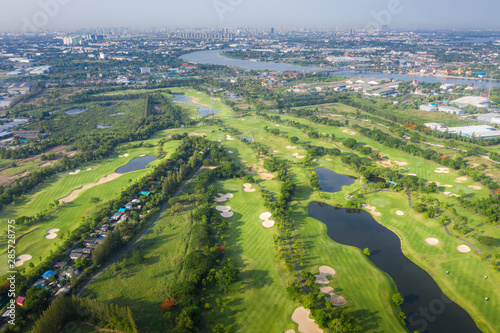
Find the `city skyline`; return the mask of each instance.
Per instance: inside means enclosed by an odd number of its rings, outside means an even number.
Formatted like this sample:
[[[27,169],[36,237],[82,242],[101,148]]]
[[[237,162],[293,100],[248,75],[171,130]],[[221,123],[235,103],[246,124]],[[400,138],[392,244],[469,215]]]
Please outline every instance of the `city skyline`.
[[[190,1],[180,2],[149,0],[140,2],[136,0],[123,0],[117,5],[117,1],[107,0],[99,1],[91,0],[83,2],[75,0],[31,0],[23,1],[7,0],[2,5],[3,9],[0,18],[0,32],[33,32],[45,30],[66,30],[114,27],[118,26],[139,28],[160,27],[223,27],[236,28],[241,26],[295,28],[301,27],[327,29],[339,27],[349,29],[380,29],[384,24],[393,29],[500,29],[496,16],[500,9],[500,3],[481,1],[473,3],[462,0],[457,1],[445,0],[436,3],[429,0],[416,1],[410,0],[360,0],[343,3],[320,0],[309,2],[287,1],[278,0],[272,3],[256,0],[251,3],[243,0]]]

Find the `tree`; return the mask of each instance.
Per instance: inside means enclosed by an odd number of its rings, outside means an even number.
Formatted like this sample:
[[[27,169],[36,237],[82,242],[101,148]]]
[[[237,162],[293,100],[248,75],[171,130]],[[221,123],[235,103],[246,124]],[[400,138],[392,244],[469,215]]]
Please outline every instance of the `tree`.
[[[363,252],[366,256],[370,256],[371,252],[370,252],[369,248],[365,248],[363,251]]]
[[[91,197],[90,200],[91,203],[96,205],[100,203],[102,200],[101,198],[97,197]]]
[[[291,136],[290,141],[295,144],[299,141],[299,138],[295,136],[293,137],[292,138]]]
[[[392,295],[392,301],[398,306],[399,306],[403,303],[404,299],[401,293],[396,293]]]

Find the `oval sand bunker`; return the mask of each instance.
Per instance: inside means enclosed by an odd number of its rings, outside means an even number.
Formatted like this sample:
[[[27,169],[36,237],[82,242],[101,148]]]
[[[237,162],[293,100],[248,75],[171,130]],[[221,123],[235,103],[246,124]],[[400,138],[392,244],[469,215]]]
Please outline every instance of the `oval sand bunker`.
[[[395,213],[395,214],[399,216],[403,216],[404,214],[404,212],[400,210],[396,210]]]
[[[439,240],[435,238],[426,238],[425,240],[427,244],[432,245],[437,245],[439,242]]]
[[[466,245],[459,245],[457,248],[458,251],[462,253],[467,253],[471,251],[470,247]]]

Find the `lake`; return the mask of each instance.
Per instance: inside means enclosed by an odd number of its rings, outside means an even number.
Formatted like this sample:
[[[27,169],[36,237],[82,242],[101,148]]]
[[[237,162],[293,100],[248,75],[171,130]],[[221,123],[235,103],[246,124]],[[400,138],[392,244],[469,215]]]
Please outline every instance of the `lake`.
[[[349,186],[353,184],[356,178],[354,177],[336,173],[332,170],[324,168],[317,168],[313,170],[315,171],[319,179],[319,183],[321,187],[321,191],[328,192],[332,193],[341,191],[343,186]]]
[[[201,117],[202,116],[206,116],[214,113],[217,114],[219,110],[214,110],[207,108],[204,106],[196,104],[190,102],[189,97],[183,94],[173,94],[174,96],[173,101],[177,102],[181,102],[189,105],[196,106],[198,109],[199,113],[197,116]]]
[[[220,52],[230,51],[230,49],[216,50],[199,51],[185,54],[179,57],[183,60],[194,63],[221,65],[232,67],[238,67],[247,70],[260,70],[283,71],[313,72],[322,71],[331,71],[335,76],[358,77],[367,77],[395,79],[405,81],[412,81],[416,79],[422,82],[435,83],[439,82],[444,83],[467,85],[472,83],[477,87],[483,88],[496,87],[500,87],[500,82],[483,81],[468,79],[460,79],[402,74],[388,74],[376,72],[365,71],[341,70],[339,71],[331,68],[308,66],[304,66],[281,63],[255,61],[234,59],[223,56]]]
[[[121,167],[116,170],[116,173],[122,174],[134,171],[141,170],[145,169],[146,168],[148,164],[157,159],[156,156],[149,156],[141,157],[133,159],[126,165]]]
[[[90,108],[75,108],[67,110],[64,112],[71,115],[78,114],[82,113],[88,110]]]
[[[390,276],[396,284],[399,292],[403,295],[404,299],[401,309],[407,316],[407,326],[411,332],[416,331],[434,333],[452,332],[457,333],[477,333],[481,332],[467,312],[444,295],[437,284],[428,273],[408,259],[401,250],[401,241],[397,235],[377,222],[369,213],[363,210],[353,210],[342,208],[338,208],[319,202],[311,202],[307,208],[310,216],[324,223],[327,227],[327,235],[337,243],[357,247],[361,249],[369,248],[371,252],[369,257],[375,265]]]

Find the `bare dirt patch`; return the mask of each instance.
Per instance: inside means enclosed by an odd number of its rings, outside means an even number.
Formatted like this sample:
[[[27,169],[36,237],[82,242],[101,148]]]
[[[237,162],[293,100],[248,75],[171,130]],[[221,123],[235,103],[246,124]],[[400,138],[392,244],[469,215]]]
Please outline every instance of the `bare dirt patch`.
[[[198,136],[203,137],[207,135],[206,133],[189,133],[188,136]]]

